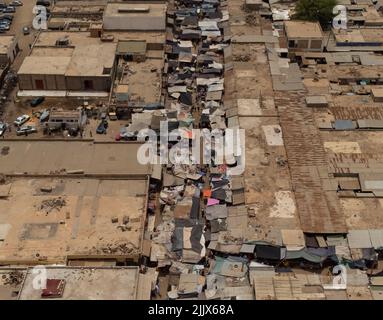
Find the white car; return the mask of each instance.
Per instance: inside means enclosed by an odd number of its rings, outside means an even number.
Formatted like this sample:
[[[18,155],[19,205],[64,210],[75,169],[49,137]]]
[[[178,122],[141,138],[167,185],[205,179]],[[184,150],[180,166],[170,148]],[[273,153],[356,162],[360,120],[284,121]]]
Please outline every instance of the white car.
[[[20,127],[16,131],[16,133],[18,136],[23,135],[27,135],[31,133],[36,133],[37,131],[36,127],[28,125]]]
[[[19,0],[14,0],[8,4],[10,5],[8,6],[21,6],[24,4]]]
[[[2,136],[5,132],[7,128],[7,124],[1,122],[0,125],[0,136]]]
[[[30,119],[30,116],[29,115],[25,115],[24,113],[24,115],[17,117],[15,121],[14,120],[14,124],[17,126],[20,126],[26,122]]]

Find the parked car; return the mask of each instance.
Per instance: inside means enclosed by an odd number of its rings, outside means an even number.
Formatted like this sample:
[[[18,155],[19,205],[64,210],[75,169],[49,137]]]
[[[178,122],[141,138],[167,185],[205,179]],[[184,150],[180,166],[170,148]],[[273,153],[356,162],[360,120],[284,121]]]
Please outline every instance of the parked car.
[[[36,3],[37,7],[39,5],[43,6],[48,7],[51,5],[50,1],[46,0],[40,0],[36,1]]]
[[[16,11],[15,7],[11,6],[7,6],[7,7],[3,9],[3,13],[15,13]]]
[[[7,30],[3,28],[0,27],[0,33],[5,33]]]
[[[122,139],[122,135],[121,137],[120,133],[117,133],[115,137],[115,141],[121,141]]]
[[[37,106],[43,102],[44,102],[45,98],[46,97],[37,97],[33,99],[32,99],[30,103],[30,104],[32,107],[36,107]]]
[[[133,133],[128,133],[124,134],[122,133],[118,133],[115,137],[115,141],[132,141],[136,140],[136,135]]]
[[[24,115],[17,117],[15,121],[14,120],[14,124],[17,126],[20,126],[26,122],[30,119],[30,116],[25,114]]]
[[[98,126],[96,130],[96,133],[99,134],[106,134],[108,125],[108,122],[104,119],[103,119]]]
[[[26,125],[21,127],[16,130],[16,134],[19,136],[20,135],[27,135],[31,133],[36,133],[37,131],[36,127],[30,125]]]
[[[29,35],[30,33],[30,28],[27,26],[25,26],[25,28],[24,26],[22,30],[24,35]]]
[[[24,4],[19,0],[14,0],[10,2],[9,5],[10,6],[14,6],[14,7],[18,6],[22,6]]]
[[[115,112],[109,112],[108,116],[111,121],[113,121],[118,120],[117,116]]]
[[[5,30],[6,31],[10,30],[10,28],[9,24],[0,24],[0,28]]]
[[[39,122],[44,122],[48,120],[49,118],[50,111],[46,109],[44,109],[41,114],[39,120],[41,121]]]
[[[9,22],[13,21],[13,15],[11,14],[2,14],[4,15],[0,15],[0,19],[5,19],[11,21]]]
[[[0,136],[4,136],[3,135],[5,132],[7,128],[7,125],[4,123],[0,123]]]

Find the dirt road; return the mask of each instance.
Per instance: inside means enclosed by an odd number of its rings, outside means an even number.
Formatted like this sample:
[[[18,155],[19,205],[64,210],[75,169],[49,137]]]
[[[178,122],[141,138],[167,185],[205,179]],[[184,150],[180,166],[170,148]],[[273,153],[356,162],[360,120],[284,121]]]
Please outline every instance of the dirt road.
[[[16,71],[19,69],[24,59],[28,54],[30,49],[29,46],[33,41],[37,31],[32,29],[32,21],[34,17],[33,10],[34,5],[35,7],[35,0],[23,0],[23,6],[17,7],[11,27],[7,34],[13,34],[17,36],[20,51],[11,68]],[[24,35],[22,30],[24,26],[29,26],[31,29],[31,33],[28,35]]]

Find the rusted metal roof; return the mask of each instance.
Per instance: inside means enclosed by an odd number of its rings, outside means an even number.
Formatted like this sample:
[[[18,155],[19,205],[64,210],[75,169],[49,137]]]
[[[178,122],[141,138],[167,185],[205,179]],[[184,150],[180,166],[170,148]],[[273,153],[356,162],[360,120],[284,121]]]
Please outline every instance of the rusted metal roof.
[[[275,102],[279,107],[280,118],[292,181],[294,191],[302,230],[307,233],[346,233],[347,229],[343,213],[336,191],[324,191],[322,185],[322,180],[330,178],[327,169],[327,156],[317,127],[315,123],[312,109],[305,106],[305,93],[285,93],[277,95]]]

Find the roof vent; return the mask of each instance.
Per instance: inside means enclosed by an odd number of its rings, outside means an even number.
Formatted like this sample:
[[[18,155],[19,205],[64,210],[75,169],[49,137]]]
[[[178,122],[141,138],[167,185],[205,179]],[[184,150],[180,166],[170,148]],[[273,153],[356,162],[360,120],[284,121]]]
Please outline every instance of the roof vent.
[[[150,10],[149,6],[141,6],[139,7],[124,7],[118,8],[118,13],[148,13]]]
[[[64,47],[69,45],[69,39],[66,37],[62,38],[61,38],[57,40],[56,41],[56,46],[64,46]]]

